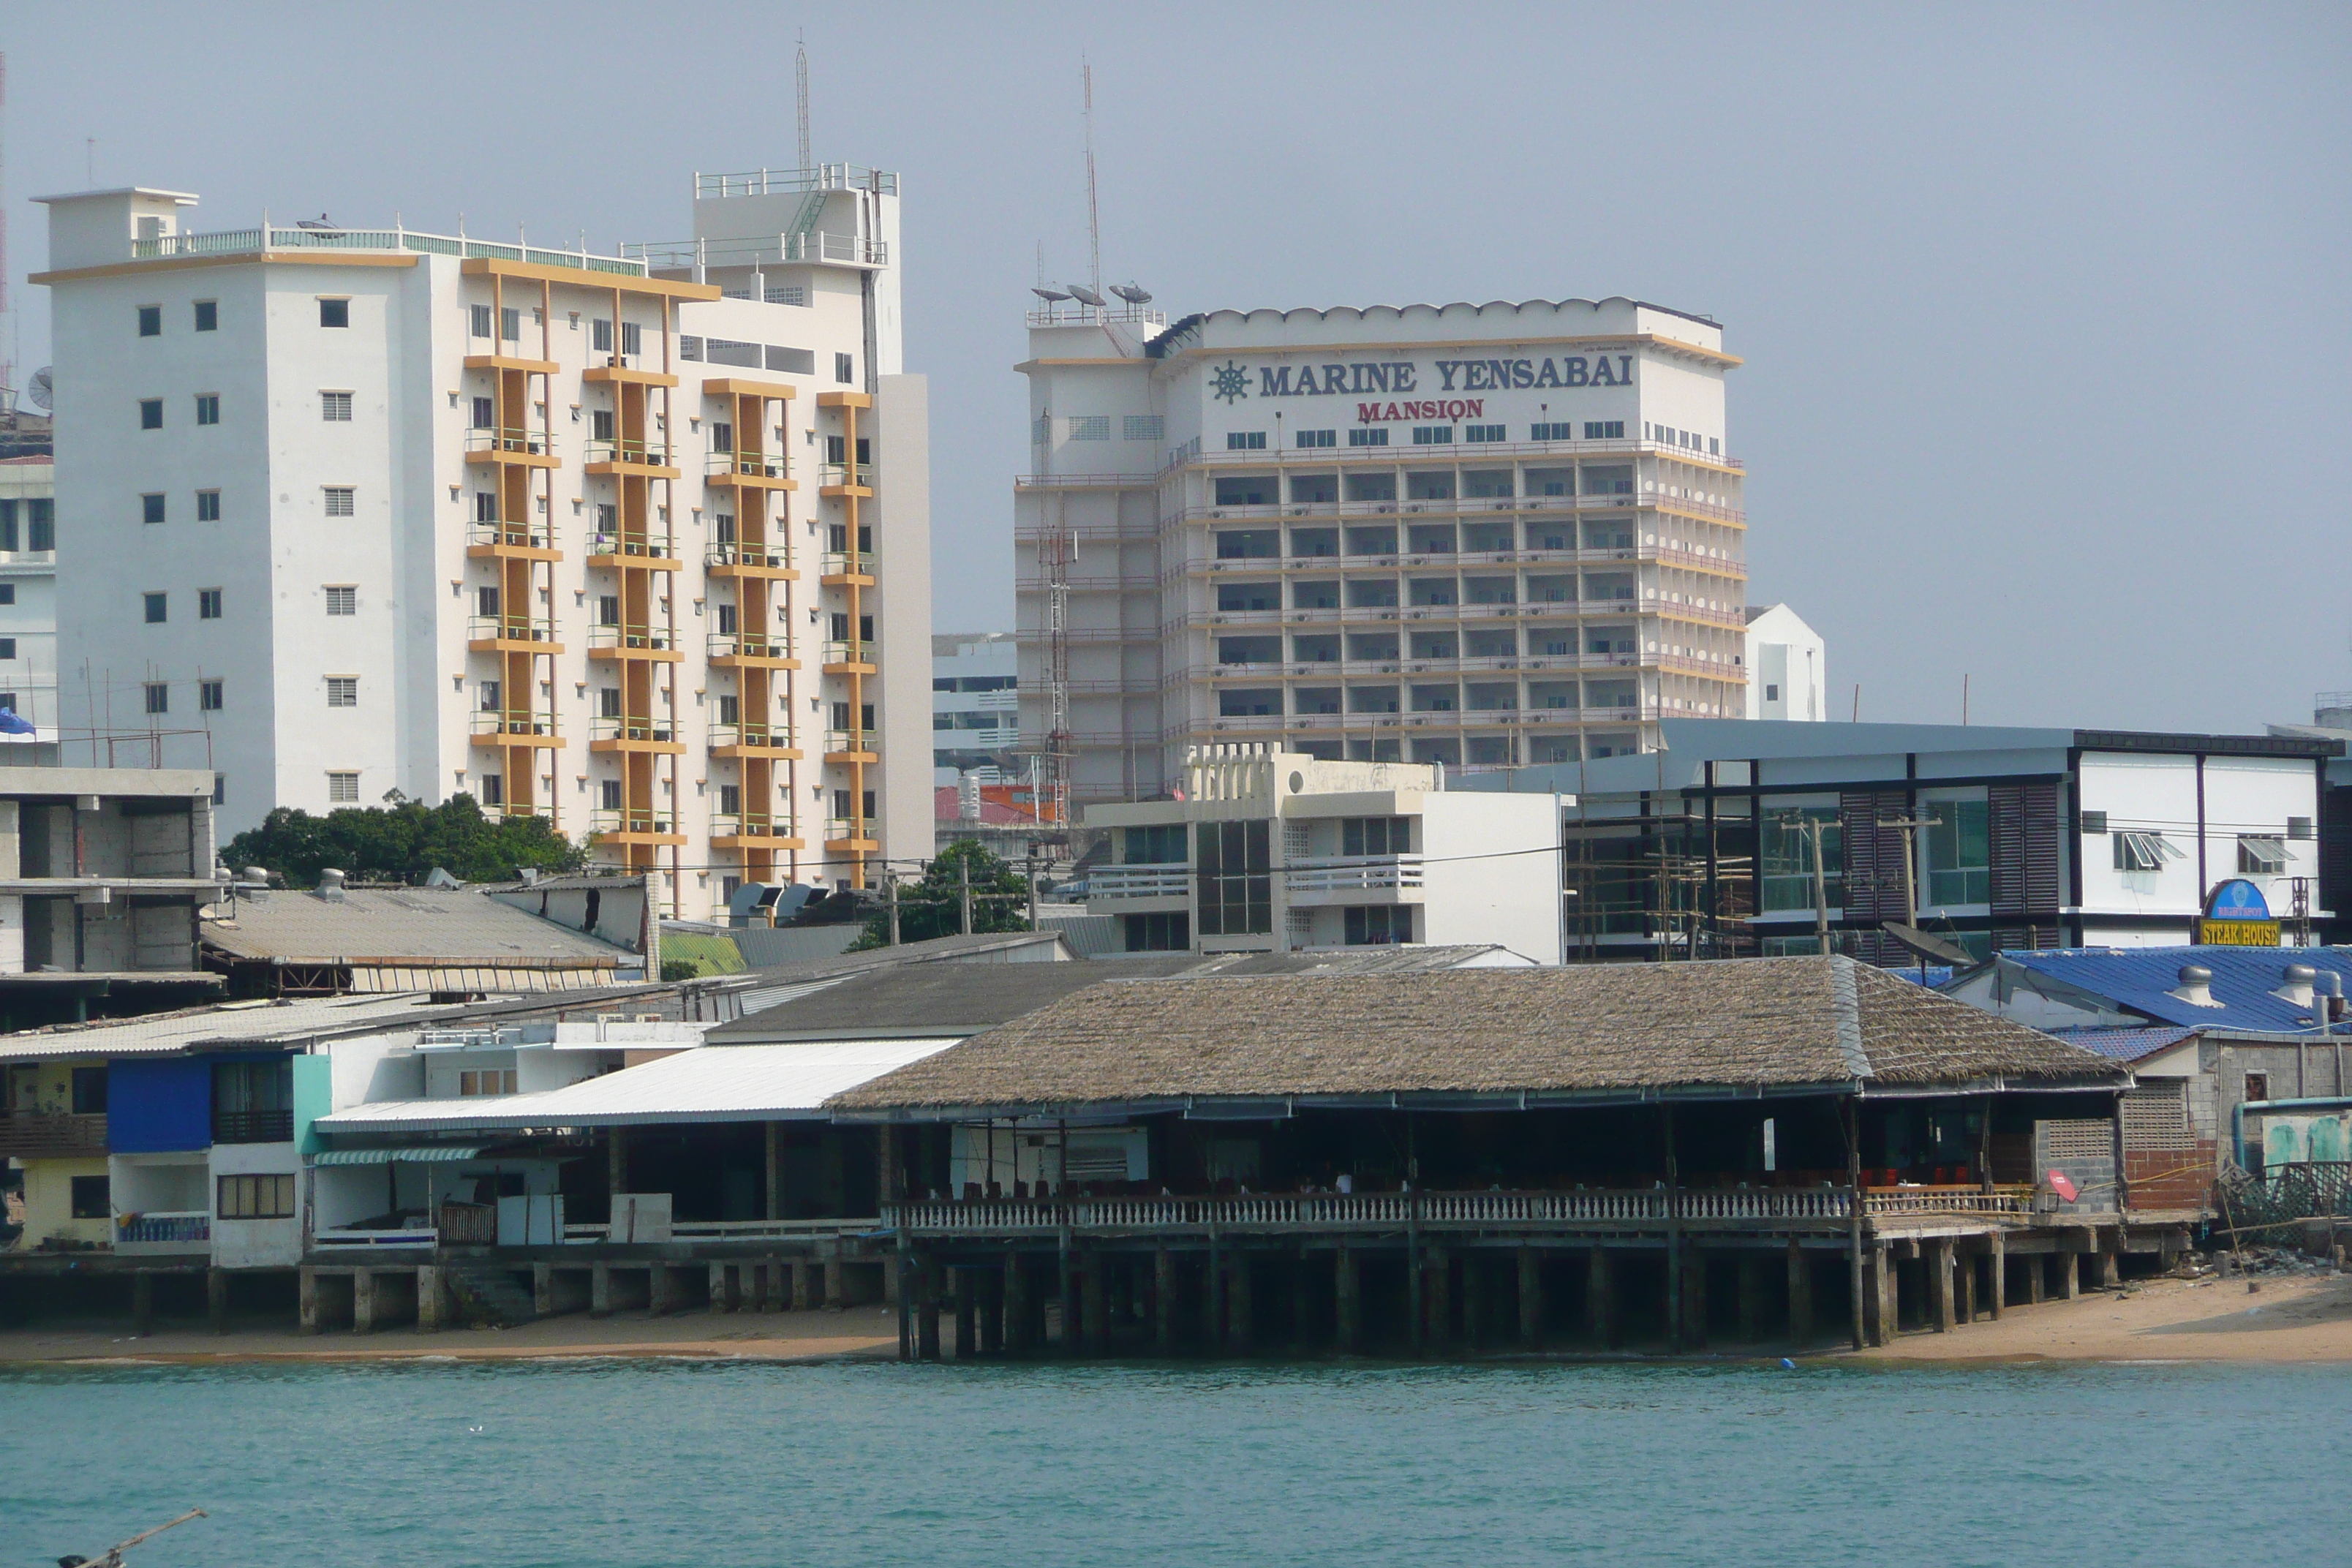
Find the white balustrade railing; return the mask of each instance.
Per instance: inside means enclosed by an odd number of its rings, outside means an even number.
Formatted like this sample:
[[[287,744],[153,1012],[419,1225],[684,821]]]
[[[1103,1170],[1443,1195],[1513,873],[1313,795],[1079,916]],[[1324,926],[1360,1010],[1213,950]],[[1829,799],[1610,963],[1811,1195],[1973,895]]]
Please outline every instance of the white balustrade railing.
[[[1088,900],[1103,900],[1182,897],[1190,891],[1192,871],[1183,864],[1100,865],[1087,871],[1087,887]]]
[[[1853,1215],[1850,1189],[1821,1187],[1665,1191],[1662,1189],[1532,1192],[1248,1194],[1223,1197],[1142,1197],[1076,1198],[1066,1202],[1008,1200],[908,1202],[883,1205],[882,1225],[919,1232],[1010,1233],[1059,1230],[1108,1230],[1394,1227],[1412,1223],[1432,1226],[1612,1225],[1730,1220],[1843,1222]],[[2011,1212],[1969,1208],[1965,1212]]]
[[[1286,869],[1286,887],[1292,893],[1349,892],[1381,889],[1417,889],[1423,886],[1423,858],[1418,855],[1313,858],[1289,861]]]

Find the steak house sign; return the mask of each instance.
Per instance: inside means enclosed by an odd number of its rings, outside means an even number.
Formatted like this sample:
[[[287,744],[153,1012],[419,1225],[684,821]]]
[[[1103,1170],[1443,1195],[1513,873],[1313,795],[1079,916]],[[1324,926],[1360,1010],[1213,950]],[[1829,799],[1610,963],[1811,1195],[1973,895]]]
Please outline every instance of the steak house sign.
[[[1250,398],[1360,397],[1374,394],[1459,393],[1626,386],[1632,384],[1632,354],[1548,358],[1436,360],[1431,365],[1439,384],[1430,385],[1423,367],[1412,362],[1365,362],[1313,365],[1258,366],[1254,386],[1250,368],[1231,360],[1209,371],[1213,397],[1232,404]],[[1359,403],[1356,416],[1360,424],[1417,419],[1478,418],[1484,414],[1484,398]]]

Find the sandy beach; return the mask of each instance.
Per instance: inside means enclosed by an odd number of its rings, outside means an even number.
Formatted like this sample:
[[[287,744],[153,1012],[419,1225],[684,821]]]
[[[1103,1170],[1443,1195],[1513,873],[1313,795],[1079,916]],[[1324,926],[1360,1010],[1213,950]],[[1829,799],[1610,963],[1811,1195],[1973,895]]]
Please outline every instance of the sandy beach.
[[[454,1329],[427,1333],[402,1327],[361,1336],[344,1332],[308,1336],[277,1328],[243,1326],[217,1337],[198,1325],[168,1325],[145,1339],[131,1337],[122,1327],[33,1327],[0,1331],[0,1363],[133,1361],[194,1363],[236,1361],[326,1362],[413,1359],[489,1360],[612,1356],[792,1361],[889,1358],[896,1354],[896,1322],[890,1308],[869,1307],[799,1313],[554,1318],[514,1329]],[[1984,1319],[1949,1333],[1907,1332],[1887,1347],[1860,1352],[1860,1359],[1892,1362],[2067,1360],[2110,1361],[2352,1362],[2352,1276],[2262,1278],[2251,1292],[2244,1279],[2153,1279],[2116,1291],[2009,1310],[1999,1322]],[[1830,1358],[1855,1353],[1840,1349],[1815,1353]]]

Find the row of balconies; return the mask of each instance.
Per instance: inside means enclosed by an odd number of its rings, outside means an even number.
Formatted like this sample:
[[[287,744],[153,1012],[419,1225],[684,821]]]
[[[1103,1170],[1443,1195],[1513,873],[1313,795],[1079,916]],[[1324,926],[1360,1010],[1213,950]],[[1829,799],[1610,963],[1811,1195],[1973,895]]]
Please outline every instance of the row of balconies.
[[[593,751],[662,750],[682,752],[687,749],[675,721],[665,717],[599,714],[588,721]],[[478,710],[470,716],[469,733],[489,745],[528,745],[534,749],[554,749],[564,745],[557,716],[551,711],[514,710]],[[710,725],[705,742],[710,750],[768,755],[783,760],[796,760],[802,756],[793,727],[738,723]],[[825,729],[826,761],[879,761],[879,731],[860,729]]]
[[[1344,501],[1214,502],[1182,507],[1162,517],[1162,528],[1218,521],[1292,518],[1371,518],[1424,516],[1468,517],[1536,513],[1582,514],[1664,509],[1688,512],[1713,521],[1744,527],[1744,509],[1645,486],[1639,493],[1583,496],[1465,497]]]
[[[728,847],[721,840],[732,840],[740,847],[761,842],[780,849],[805,847],[796,819],[788,815],[713,812],[708,818],[709,836],[717,847]],[[601,807],[589,812],[591,833],[604,838],[683,838],[678,814],[667,807]],[[827,816],[824,818],[826,847],[872,847],[879,824],[877,818]],[[512,815],[549,816],[544,806]]]
[[[1278,868],[1286,892],[1296,897],[1385,890],[1419,890],[1423,886],[1423,857],[1416,855],[1373,857],[1325,857],[1294,859]],[[1107,865],[1095,868],[1087,874],[1087,897],[1089,902],[1191,897],[1196,874],[1189,863]]]
[[[1744,612],[1686,602],[1669,595],[1622,592],[1582,598],[1549,598],[1522,605],[1509,598],[1455,603],[1383,604],[1266,609],[1191,611],[1166,623],[1169,628],[1228,628],[1376,625],[1431,621],[1618,618],[1632,616],[1664,616],[1735,629],[1745,629]]]

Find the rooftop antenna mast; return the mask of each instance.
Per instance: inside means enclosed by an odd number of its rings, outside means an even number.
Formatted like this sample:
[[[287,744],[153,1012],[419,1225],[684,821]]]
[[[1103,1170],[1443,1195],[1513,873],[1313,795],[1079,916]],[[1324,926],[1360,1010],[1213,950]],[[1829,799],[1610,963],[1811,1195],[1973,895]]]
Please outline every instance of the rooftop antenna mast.
[[[808,66],[803,31],[796,34],[796,94],[799,169],[805,171],[813,168],[809,114]]]
[[[6,222],[5,138],[6,55],[0,51],[0,324],[6,330],[6,342],[0,342],[0,416],[9,413],[14,400],[9,395],[13,385],[13,352],[16,345],[15,316],[9,306],[7,291]]]
[[[1099,236],[1090,66],[1082,57],[1084,100],[1085,148],[1090,250],[1090,289],[1098,298],[1102,289],[1099,247]]]

